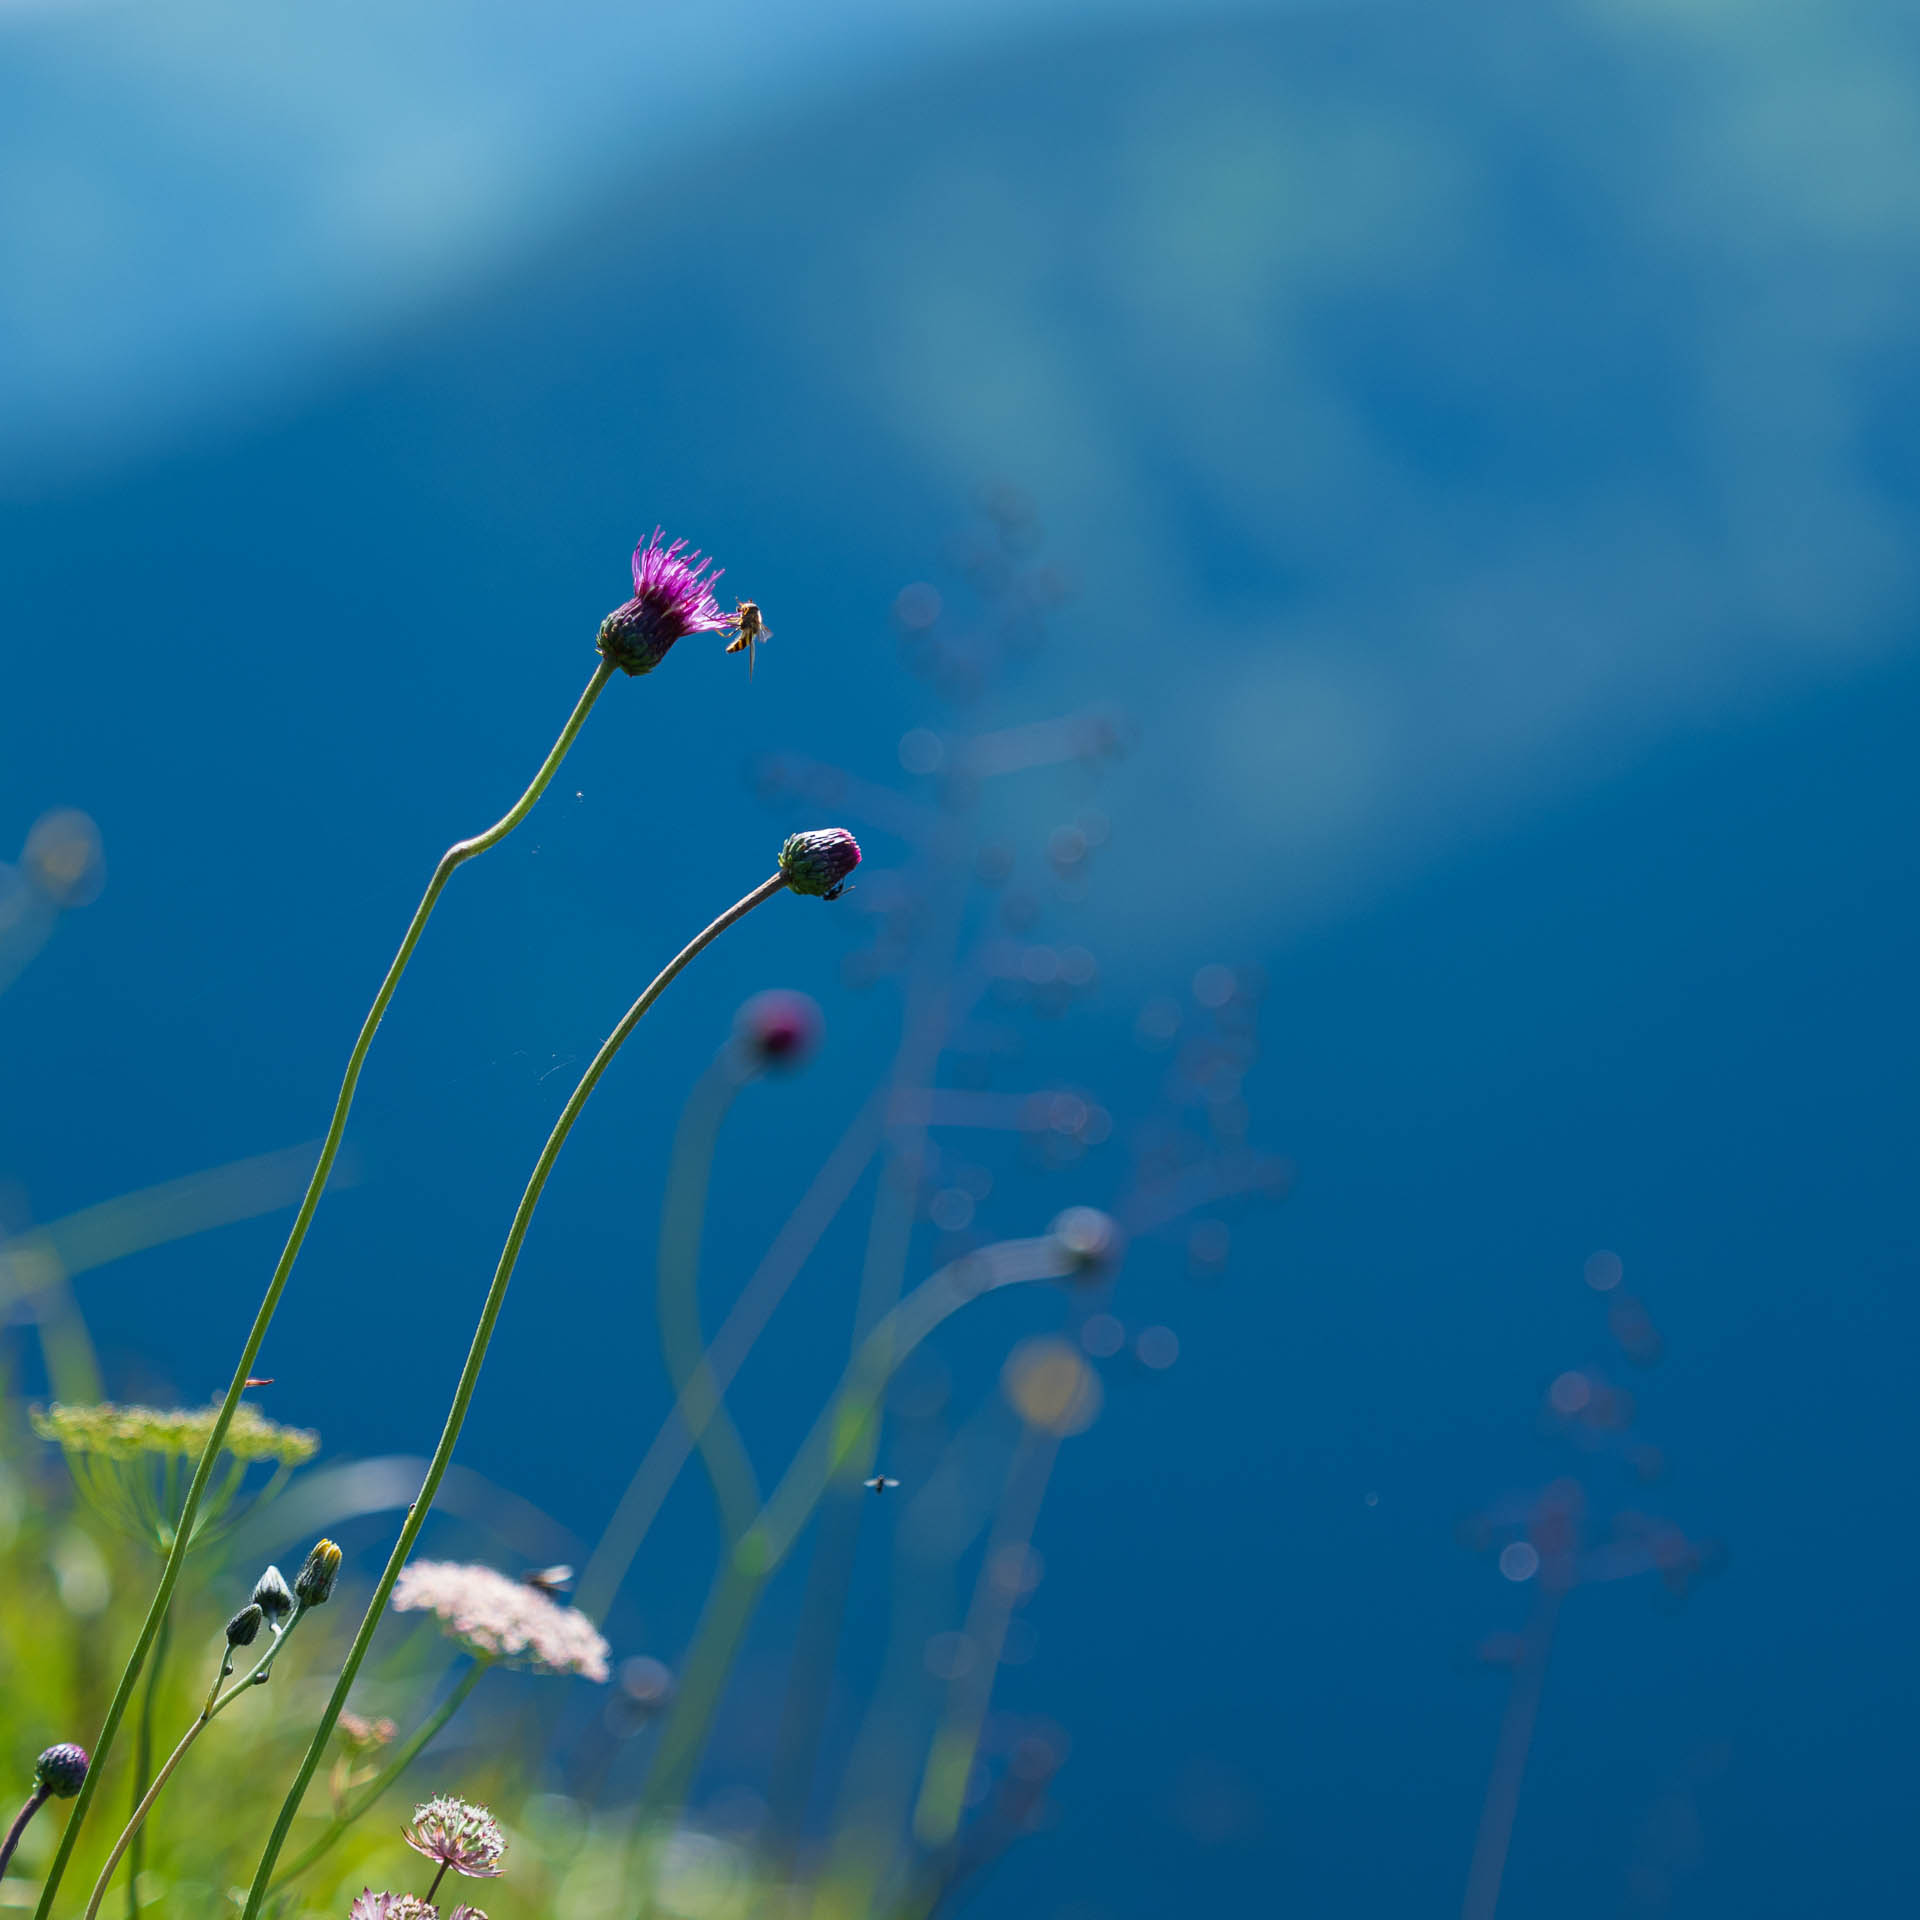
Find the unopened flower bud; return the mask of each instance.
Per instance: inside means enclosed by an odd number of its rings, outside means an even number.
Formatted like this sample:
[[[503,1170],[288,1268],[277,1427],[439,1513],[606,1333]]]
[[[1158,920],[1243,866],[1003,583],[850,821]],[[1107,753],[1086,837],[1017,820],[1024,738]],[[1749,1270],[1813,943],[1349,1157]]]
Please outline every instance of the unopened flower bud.
[[[342,1550],[330,1540],[322,1539],[311,1551],[294,1583],[294,1595],[304,1606],[313,1607],[323,1604],[331,1595],[342,1561]]]
[[[276,1565],[270,1565],[259,1579],[251,1597],[252,1603],[258,1606],[269,1620],[277,1624],[293,1611],[294,1597]]]
[[[39,1755],[35,1768],[35,1785],[54,1797],[70,1798],[78,1794],[85,1780],[90,1763],[87,1751],[74,1743],[61,1743],[48,1748]]]
[[[849,875],[860,862],[863,855],[853,835],[844,829],[834,828],[794,833],[783,843],[778,864],[792,892],[831,900],[839,896]]]
[[[810,996],[792,990],[770,989],[754,995],[742,1005],[733,1022],[736,1046],[754,1068],[772,1071],[791,1070],[805,1064],[818,1044],[823,1025],[820,1007]]]
[[[264,1609],[256,1602],[251,1602],[228,1621],[225,1638],[230,1649],[248,1646],[256,1639],[265,1619]]]

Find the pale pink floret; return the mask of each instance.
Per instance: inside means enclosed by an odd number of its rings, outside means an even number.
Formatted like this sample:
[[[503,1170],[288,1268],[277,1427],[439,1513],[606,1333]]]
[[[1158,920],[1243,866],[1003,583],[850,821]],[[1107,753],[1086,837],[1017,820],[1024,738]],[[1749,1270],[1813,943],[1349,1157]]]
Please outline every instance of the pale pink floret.
[[[403,1831],[403,1839],[415,1851],[458,1874],[468,1877],[496,1877],[504,1871],[502,1860],[506,1847],[505,1834],[486,1808],[450,1796],[440,1796],[416,1808],[413,1820]]]
[[[402,1569],[390,1603],[398,1611],[430,1611],[438,1617],[445,1631],[479,1657],[551,1673],[575,1673],[601,1684],[609,1678],[609,1645],[583,1613],[555,1602],[525,1583],[478,1564],[418,1561]]]
[[[348,1920],[437,1920],[437,1908],[416,1895],[373,1890],[367,1887],[354,1901],[349,1911]]]

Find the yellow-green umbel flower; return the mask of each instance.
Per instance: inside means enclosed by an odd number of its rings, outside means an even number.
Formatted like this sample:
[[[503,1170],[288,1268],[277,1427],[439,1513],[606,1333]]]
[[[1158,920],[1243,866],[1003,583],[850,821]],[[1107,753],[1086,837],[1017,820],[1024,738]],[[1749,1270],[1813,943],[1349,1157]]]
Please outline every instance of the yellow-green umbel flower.
[[[34,1431],[60,1447],[81,1495],[110,1524],[165,1553],[172,1545],[180,1471],[200,1458],[220,1411],[215,1405],[177,1410],[110,1403],[55,1406],[32,1413]],[[247,1504],[256,1505],[276,1494],[294,1468],[312,1458],[321,1445],[318,1433],[275,1423],[244,1402],[238,1407],[221,1445],[227,1468],[212,1481],[193,1525],[196,1543],[230,1530],[241,1516],[240,1502],[249,1468],[259,1462],[272,1470]]]

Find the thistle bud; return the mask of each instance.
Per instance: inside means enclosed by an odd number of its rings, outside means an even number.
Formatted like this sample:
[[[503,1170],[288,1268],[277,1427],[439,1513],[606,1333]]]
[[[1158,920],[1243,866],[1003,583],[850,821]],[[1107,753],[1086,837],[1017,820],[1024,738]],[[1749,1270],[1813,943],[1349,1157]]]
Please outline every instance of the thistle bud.
[[[226,1627],[226,1639],[229,1649],[248,1646],[256,1639],[265,1619],[264,1609],[256,1603],[250,1603],[231,1618]]]
[[[61,1743],[50,1747],[39,1755],[35,1768],[35,1786],[53,1797],[70,1798],[78,1794],[85,1780],[90,1763],[87,1751],[74,1743]]]
[[[785,1071],[803,1066],[818,1045],[823,1025],[820,1007],[810,996],[792,990],[770,989],[754,995],[739,1008],[734,1021],[735,1046],[752,1067],[763,1071]]]
[[[342,1550],[330,1540],[322,1539],[311,1551],[294,1583],[294,1595],[304,1606],[313,1607],[323,1604],[331,1595],[342,1561]]]
[[[277,1566],[270,1565],[259,1579],[251,1597],[252,1604],[257,1605],[268,1619],[277,1625],[293,1610],[294,1598]]]
[[[831,899],[839,897],[847,878],[863,858],[855,837],[844,829],[832,828],[795,833],[786,839],[779,856],[779,867],[793,893]]]

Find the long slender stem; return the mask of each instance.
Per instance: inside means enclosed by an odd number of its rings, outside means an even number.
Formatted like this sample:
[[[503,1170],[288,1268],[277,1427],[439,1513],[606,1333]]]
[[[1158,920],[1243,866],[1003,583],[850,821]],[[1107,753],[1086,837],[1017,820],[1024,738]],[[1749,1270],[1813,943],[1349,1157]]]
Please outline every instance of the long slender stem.
[[[35,1908],[35,1920],[47,1919],[106,1760],[181,1573],[203,1493],[338,1154],[363,1065],[376,1032],[442,890],[455,869],[505,839],[530,812],[570,748],[614,669],[602,660],[530,785],[508,813],[483,833],[451,846],[440,860],[359,1032],[315,1167],[195,1471],[161,1579],[93,1747],[93,1759]]]
[[[703,1358],[715,1392],[724,1394],[800,1270],[860,1180],[879,1143],[889,1087],[883,1086],[871,1096],[827,1159],[750,1278]],[[604,1618],[679,1471],[691,1455],[697,1436],[684,1395],[662,1424],[587,1563],[579,1583],[575,1605],[596,1622]]]
[[[1564,1594],[1560,1587],[1543,1583],[1514,1674],[1483,1806],[1462,1907],[1463,1920],[1494,1920],[1557,1622]]]
[[[438,1445],[295,1778],[286,1796],[254,1876],[242,1920],[255,1920],[285,1838],[366,1652],[400,1571],[413,1548],[457,1443],[526,1233],[558,1155],[598,1081],[647,1011],[689,962],[726,929],[788,885],[785,874],[776,872],[711,923],[649,984],[600,1048],[560,1115],[538,1159],[510,1226]]]
[[[698,1630],[644,1790],[642,1818],[661,1815],[685,1795],[727,1672],[767,1580],[789,1552],[815,1509],[865,1443],[886,1385],[898,1368],[944,1320],[984,1293],[1027,1281],[1060,1277],[1072,1270],[1071,1257],[1049,1235],[981,1249],[939,1270],[882,1319],[866,1338],[782,1479],[721,1570]]]
[[[1027,1423],[1007,1475],[999,1517],[986,1545],[963,1633],[972,1650],[972,1665],[951,1681],[948,1706],[929,1754],[913,1819],[913,1832],[922,1845],[938,1851],[954,1840],[1018,1589],[1008,1578],[1007,1555],[1026,1552],[1059,1448],[1060,1434]]]
[[[95,1920],[113,1875],[175,1769],[204,1730],[244,1692],[262,1680],[306,1609],[298,1606],[284,1629],[268,1644],[244,1675],[216,1697],[210,1698],[159,1771],[115,1843],[96,1882],[85,1913],[85,1920]]]
[[[399,1747],[383,1769],[294,1862],[275,1877],[268,1892],[275,1893],[316,1863],[378,1800],[426,1745],[446,1726],[493,1663],[482,1659],[471,1665],[439,1707],[406,1742]]]
[[[3,1876],[22,1835],[33,1817],[49,1797],[49,1789],[36,1784],[0,1844],[0,1876]]]
[[[656,1311],[663,1359],[689,1432],[696,1439],[716,1503],[725,1551],[729,1551],[757,1513],[762,1498],[751,1461],[706,1360],[699,1299],[700,1251],[708,1191],[719,1130],[743,1082],[741,1072],[730,1051],[724,1051],[697,1083],[683,1109],[670,1160],[656,1264]]]
[[[172,1617],[170,1609],[157,1636],[147,1671],[136,1735],[136,1763],[131,1799],[136,1810],[144,1799],[151,1776],[153,1723],[158,1690],[171,1640]],[[137,1828],[129,1854],[127,1893],[129,1920],[138,1920],[139,1908],[138,1882],[143,1866],[143,1837]]]

